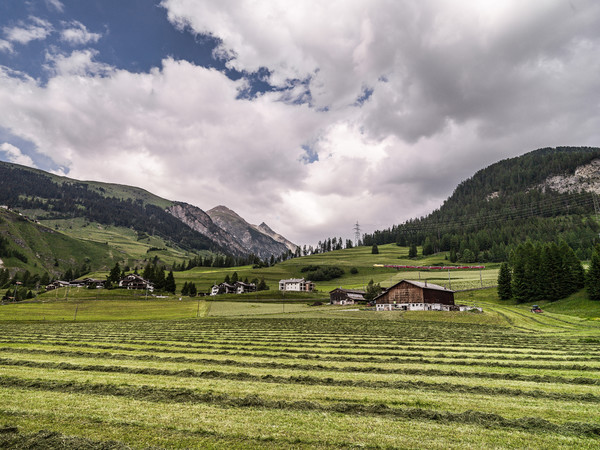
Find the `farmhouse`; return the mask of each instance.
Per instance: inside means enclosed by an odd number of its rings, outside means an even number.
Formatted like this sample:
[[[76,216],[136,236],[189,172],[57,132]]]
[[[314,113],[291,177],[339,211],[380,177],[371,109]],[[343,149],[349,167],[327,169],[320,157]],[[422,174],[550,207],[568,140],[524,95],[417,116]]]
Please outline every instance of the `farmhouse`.
[[[119,282],[119,287],[130,289],[134,289],[147,290],[153,293],[154,287],[152,283],[135,274],[130,274],[123,278]]]
[[[104,288],[105,282],[105,280],[89,278],[85,278],[81,281],[85,286],[91,289],[94,288],[99,289]]]
[[[360,290],[342,289],[341,287],[330,291],[330,304],[335,305],[350,305],[354,304],[359,301],[365,301],[364,295],[366,291]]]
[[[53,282],[45,287],[47,291],[64,287],[66,287],[70,286],[70,283],[66,281],[57,280]]]
[[[448,311],[458,311],[460,308],[454,304],[454,291],[445,288],[431,283],[407,280],[402,280],[394,285],[374,299],[377,311],[394,310],[418,310],[425,311],[429,310]]]
[[[211,289],[210,295],[212,296],[222,294],[240,294],[252,292],[256,292],[256,285],[253,283],[238,282],[234,283],[235,284],[225,283],[225,282],[218,285],[213,285]]]
[[[313,292],[314,288],[314,283],[303,278],[298,279],[283,279],[279,281],[279,290],[282,291]]]

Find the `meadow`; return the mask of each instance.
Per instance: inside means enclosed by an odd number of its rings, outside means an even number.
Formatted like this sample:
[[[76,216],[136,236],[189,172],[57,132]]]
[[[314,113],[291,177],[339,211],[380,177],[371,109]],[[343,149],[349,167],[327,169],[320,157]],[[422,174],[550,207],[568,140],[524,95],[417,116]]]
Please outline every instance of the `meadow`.
[[[357,447],[382,448],[598,448],[600,442],[600,325],[598,307],[591,305],[582,316],[567,314],[557,302],[557,312],[531,313],[526,305],[498,302],[495,289],[457,293],[457,302],[484,306],[484,313],[378,312],[361,308],[310,306],[312,301],[286,303],[211,301],[193,299],[126,297],[120,299],[60,297],[37,303],[0,306],[0,447],[168,448],[334,448]],[[576,295],[563,304],[582,302]]]
[[[225,268],[199,267],[183,272],[175,272],[175,278],[178,286],[186,282],[194,282],[200,292],[208,292],[213,284],[222,282],[226,275],[232,276],[235,271],[240,279],[263,278],[272,291],[277,291],[279,279],[306,277],[301,268],[309,266],[337,266],[345,271],[341,277],[326,281],[316,281],[316,289],[322,295],[338,287],[364,289],[371,279],[386,288],[403,279],[417,280],[425,280],[457,290],[495,286],[497,283],[499,264],[487,264],[484,270],[441,271],[437,270],[405,270],[399,271],[393,268],[375,267],[375,265],[408,265],[425,266],[450,264],[441,254],[413,259],[408,258],[408,247],[400,247],[394,244],[379,246],[379,254],[371,254],[371,247],[364,246],[290,259],[270,267],[256,268],[249,266]],[[351,273],[352,269],[356,269],[356,273]],[[98,273],[99,278],[105,273]],[[276,297],[277,293],[271,292]]]

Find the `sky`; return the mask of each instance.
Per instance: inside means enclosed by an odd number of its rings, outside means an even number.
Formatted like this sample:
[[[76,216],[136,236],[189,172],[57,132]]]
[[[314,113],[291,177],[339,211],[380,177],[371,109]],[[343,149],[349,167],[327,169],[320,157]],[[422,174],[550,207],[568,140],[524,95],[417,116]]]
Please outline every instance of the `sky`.
[[[167,199],[186,202],[207,210],[220,204],[229,207],[253,224],[265,223],[297,244],[312,244],[331,236],[353,239],[356,221],[366,233],[426,215],[441,205],[458,184],[489,164],[543,147],[600,145],[600,2],[593,0],[342,0],[293,2],[278,0],[3,0],[0,4],[0,159],[75,178],[139,186]]]

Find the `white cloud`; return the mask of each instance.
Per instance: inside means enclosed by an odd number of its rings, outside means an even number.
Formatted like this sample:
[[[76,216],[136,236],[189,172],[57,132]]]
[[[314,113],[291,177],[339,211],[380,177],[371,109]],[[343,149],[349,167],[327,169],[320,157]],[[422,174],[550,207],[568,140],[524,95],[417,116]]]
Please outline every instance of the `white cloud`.
[[[284,89],[244,100],[237,94],[248,85],[243,78],[234,82],[218,71],[171,59],[146,73],[132,73],[103,65],[93,49],[47,55],[51,77],[46,84],[0,68],[0,125],[14,135],[34,143],[38,151],[70,169],[69,176],[138,185],[170,199],[187,201],[205,209],[224,203],[255,224],[264,221],[297,243],[311,243],[328,236],[352,237],[352,226],[358,220],[365,231],[386,227],[429,212],[440,205],[458,183],[489,163],[541,147],[561,145],[599,145],[600,116],[594,99],[600,95],[600,61],[596,58],[600,45],[600,3],[584,0],[567,2],[529,1],[437,2],[433,1],[347,0],[287,2],[163,0],[170,19],[177,26],[221,38],[220,52],[229,55],[230,67],[249,72],[265,66],[271,73],[270,82]],[[305,79],[306,86],[289,79]],[[313,156],[307,161],[306,145]]]
[[[61,40],[68,43],[72,45],[84,45],[97,42],[101,38],[101,34],[88,31],[86,26],[80,22],[76,21],[73,21],[65,25],[69,27],[61,31]]]
[[[46,3],[49,8],[52,8],[59,12],[63,12],[64,10],[64,4],[59,0],[45,0]]]
[[[35,165],[30,157],[22,153],[19,148],[11,144],[5,142],[0,145],[0,150],[10,162],[27,166],[31,167],[35,167]]]
[[[0,52],[13,53],[14,51],[12,44],[6,40],[0,39]]]
[[[45,68],[55,74],[64,76],[73,75],[100,75],[109,73],[114,69],[103,63],[94,61],[94,57],[99,53],[95,50],[88,50],[74,51],[68,56],[60,54],[46,54],[46,59],[49,63]]]
[[[31,16],[28,23],[21,22],[18,26],[8,27],[4,27],[3,29],[6,39],[11,42],[16,42],[20,44],[26,44],[33,40],[44,40],[53,30],[51,23],[43,19],[37,17]]]

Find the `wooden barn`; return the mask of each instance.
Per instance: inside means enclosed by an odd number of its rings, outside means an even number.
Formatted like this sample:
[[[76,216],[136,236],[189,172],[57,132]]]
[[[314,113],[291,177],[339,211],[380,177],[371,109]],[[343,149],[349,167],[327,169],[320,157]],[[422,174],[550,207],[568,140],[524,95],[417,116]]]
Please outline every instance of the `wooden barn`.
[[[454,302],[454,291],[445,288],[431,283],[407,280],[402,280],[391,287],[374,299],[378,310],[390,310],[394,309],[407,310],[458,310]]]
[[[348,289],[336,288],[330,292],[330,304],[337,305],[350,305],[354,304],[359,301],[363,301],[366,299],[364,297],[365,291],[361,290],[354,290]]]

